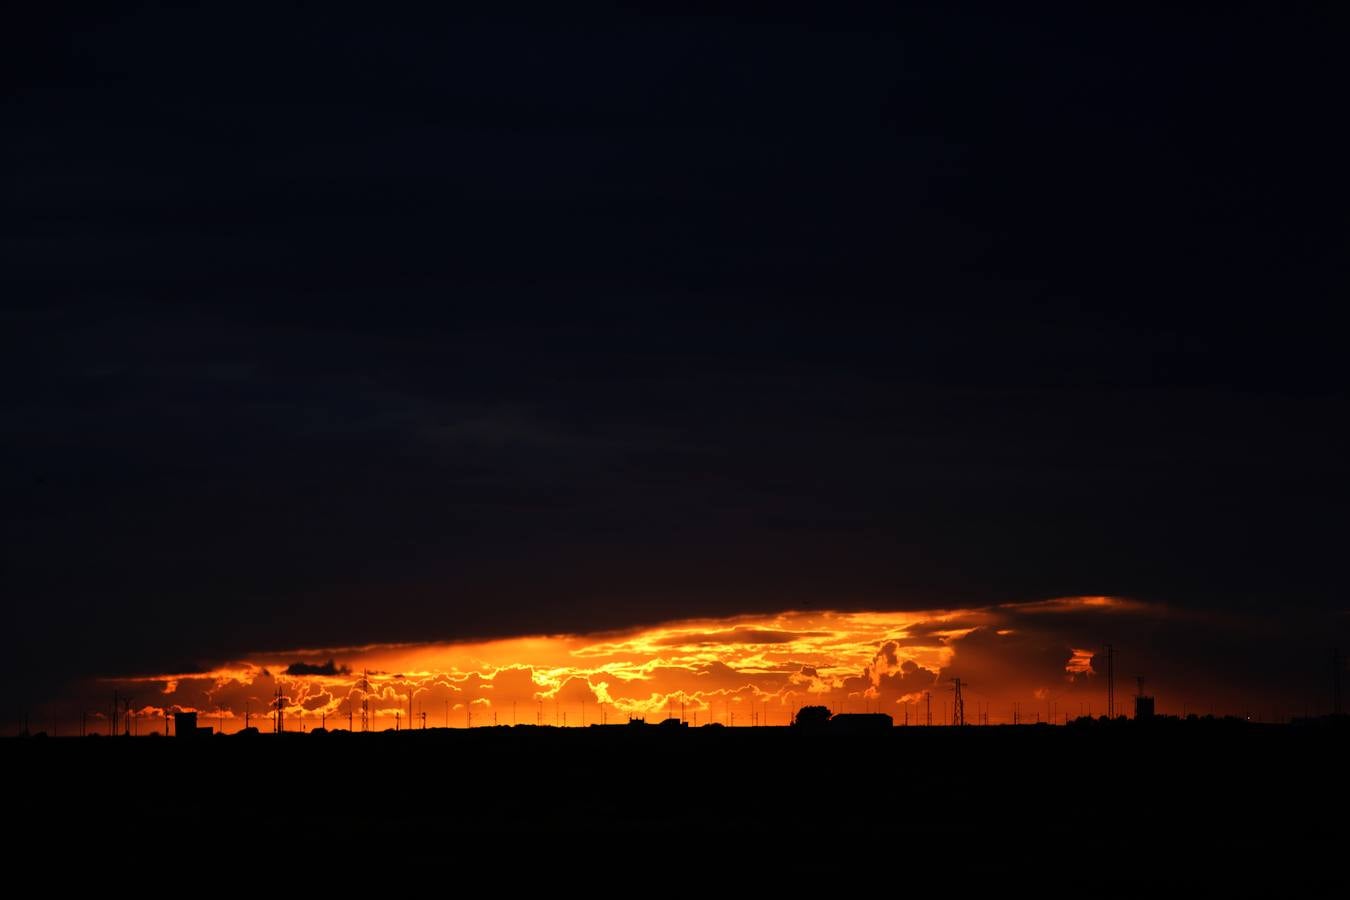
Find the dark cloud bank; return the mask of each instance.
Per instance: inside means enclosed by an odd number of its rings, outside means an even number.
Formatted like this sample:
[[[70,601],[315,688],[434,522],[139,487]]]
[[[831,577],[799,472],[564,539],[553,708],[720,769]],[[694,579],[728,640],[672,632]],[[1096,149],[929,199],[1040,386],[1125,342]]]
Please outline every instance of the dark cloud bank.
[[[1338,119],[1342,33],[1315,14],[1274,10],[965,15],[934,9],[726,16],[402,18],[339,2],[318,15],[135,11],[37,17],[10,31],[0,325],[0,476],[7,673],[38,697],[68,676],[207,663],[251,650],[617,627],[669,618],[788,608],[932,606],[1091,593],[1129,594],[1196,609],[1260,613],[1343,608],[1344,376],[1335,310],[1345,291],[1346,140]],[[1262,664],[1206,654],[1197,636],[1196,667]]]

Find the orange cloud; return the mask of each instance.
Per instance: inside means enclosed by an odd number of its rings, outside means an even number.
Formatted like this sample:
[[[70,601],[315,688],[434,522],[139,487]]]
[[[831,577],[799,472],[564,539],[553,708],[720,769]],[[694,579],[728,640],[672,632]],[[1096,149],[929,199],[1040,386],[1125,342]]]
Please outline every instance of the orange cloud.
[[[238,731],[248,724],[270,731],[277,693],[283,698],[286,730],[353,727],[380,730],[396,726],[577,725],[677,716],[693,724],[784,725],[801,706],[823,704],[836,712],[889,712],[898,723],[951,719],[954,679],[961,678],[967,722],[1053,721],[1105,711],[1104,643],[1116,646],[1117,710],[1129,710],[1134,675],[1144,675],[1162,713],[1215,712],[1278,718],[1305,711],[1301,698],[1270,676],[1292,671],[1300,683],[1321,676],[1320,661],[1307,653],[1308,634],[1323,635],[1326,624],[1311,618],[1259,619],[1169,607],[1127,598],[1089,596],[964,608],[889,612],[790,611],[777,614],[680,621],[601,634],[537,635],[486,641],[333,647],[255,654],[206,672],[177,672],[99,680],[65,715],[69,734],[81,719],[106,730],[112,691],[135,698],[142,732],[162,729],[165,711],[196,710],[203,725]]]
[[[693,620],[599,635],[527,636],[493,641],[325,648],[255,656],[206,673],[169,673],[119,681],[131,693],[139,683],[156,694],[156,710],[197,710],[204,722],[235,732],[248,723],[270,730],[278,691],[283,699],[287,729],[359,727],[364,706],[370,730],[420,724],[455,727],[492,724],[587,724],[676,715],[694,722],[786,724],[801,705],[824,704],[837,711],[884,711],[902,721],[922,701],[932,702],[937,721],[955,675],[966,681],[967,708],[985,709],[991,722],[1011,719],[1012,702],[1065,698],[1092,675],[1091,652],[1038,624],[1057,615],[1071,618],[1148,609],[1148,604],[1108,597],[1080,597],[978,608],[895,612],[786,612],[775,615]]]

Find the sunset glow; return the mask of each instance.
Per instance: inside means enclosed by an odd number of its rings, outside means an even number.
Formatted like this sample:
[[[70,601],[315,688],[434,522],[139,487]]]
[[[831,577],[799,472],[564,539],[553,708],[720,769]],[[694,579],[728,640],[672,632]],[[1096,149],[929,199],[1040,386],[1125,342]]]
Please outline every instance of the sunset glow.
[[[1047,721],[1088,710],[1098,691],[1089,634],[1067,635],[1083,620],[1123,612],[1160,617],[1162,608],[1116,598],[1082,597],[969,609],[892,612],[804,612],[672,622],[660,626],[594,635],[529,636],[487,641],[312,649],[253,656],[206,672],[157,674],[102,682],[137,698],[138,715],[153,721],[174,710],[197,710],[205,723],[232,732],[243,728],[246,713],[254,726],[270,731],[276,691],[283,693],[287,729],[360,727],[364,699],[368,730],[408,727],[410,709],[415,726],[452,727],[522,724],[573,726],[681,716],[692,724],[785,725],[800,706],[822,703],[836,712],[885,712],[901,724],[924,720],[928,699],[935,722],[945,721],[951,677],[965,680],[968,719],[982,713],[992,723],[1012,720],[1012,704],[1033,705]]]

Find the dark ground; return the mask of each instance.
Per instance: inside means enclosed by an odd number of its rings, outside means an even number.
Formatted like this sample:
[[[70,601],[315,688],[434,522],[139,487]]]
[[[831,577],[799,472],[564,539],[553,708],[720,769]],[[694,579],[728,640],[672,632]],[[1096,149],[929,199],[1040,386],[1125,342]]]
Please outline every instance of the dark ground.
[[[1150,726],[899,728],[876,734],[801,733],[785,729],[483,729],[359,735],[345,733],[200,739],[29,738],[0,741],[11,822],[28,823],[16,842],[58,840],[111,848],[148,840],[166,858],[177,840],[198,854],[224,836],[241,835],[240,855],[267,846],[360,847],[431,847],[443,862],[483,863],[487,858],[566,860],[575,850],[598,875],[679,859],[684,866],[730,853],[736,871],[872,871],[887,878],[934,865],[958,868],[961,877],[1017,872],[1019,877],[1105,877],[1118,884],[1275,880],[1282,886],[1344,878],[1350,804],[1350,728],[1321,722],[1290,726],[1167,721]]]

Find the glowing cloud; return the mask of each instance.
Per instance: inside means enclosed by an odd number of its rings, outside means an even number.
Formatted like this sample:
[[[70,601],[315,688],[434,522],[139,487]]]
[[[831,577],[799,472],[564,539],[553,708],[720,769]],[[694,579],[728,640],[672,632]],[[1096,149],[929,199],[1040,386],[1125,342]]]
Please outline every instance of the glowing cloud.
[[[798,707],[822,703],[837,711],[887,711],[899,722],[918,721],[918,704],[929,701],[939,716],[953,674],[967,681],[967,709],[982,709],[991,722],[1010,719],[1011,701],[1022,698],[1051,703],[1089,689],[1093,655],[1054,630],[1036,627],[1053,618],[1158,610],[1140,602],[1106,597],[1082,597],[966,609],[893,612],[786,612],[776,615],[673,622],[661,626],[597,635],[533,636],[478,642],[328,648],[258,655],[206,673],[166,673],[118,681],[133,693],[136,681],[154,689],[157,705],[141,710],[147,717],[178,709],[199,711],[205,723],[236,731],[248,723],[270,730],[279,693],[287,729],[350,727],[371,729],[509,724],[574,725],[674,716],[701,724],[787,724]]]

